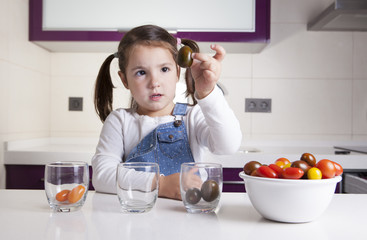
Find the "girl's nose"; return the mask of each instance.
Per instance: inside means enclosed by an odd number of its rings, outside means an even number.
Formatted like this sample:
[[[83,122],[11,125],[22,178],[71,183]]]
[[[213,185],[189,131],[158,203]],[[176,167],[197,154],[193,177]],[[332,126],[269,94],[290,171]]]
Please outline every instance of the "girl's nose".
[[[159,82],[158,77],[157,77],[153,75],[152,74],[151,83],[151,87],[154,88],[159,87],[160,86]]]

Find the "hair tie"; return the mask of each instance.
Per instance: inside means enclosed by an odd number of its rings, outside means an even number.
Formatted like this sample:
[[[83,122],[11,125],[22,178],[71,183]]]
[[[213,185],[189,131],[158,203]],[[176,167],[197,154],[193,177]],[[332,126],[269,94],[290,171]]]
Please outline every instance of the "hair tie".
[[[118,52],[116,52],[113,54],[115,58],[118,58]]]
[[[177,45],[181,45],[181,38],[176,37],[178,38],[176,38],[177,44]]]

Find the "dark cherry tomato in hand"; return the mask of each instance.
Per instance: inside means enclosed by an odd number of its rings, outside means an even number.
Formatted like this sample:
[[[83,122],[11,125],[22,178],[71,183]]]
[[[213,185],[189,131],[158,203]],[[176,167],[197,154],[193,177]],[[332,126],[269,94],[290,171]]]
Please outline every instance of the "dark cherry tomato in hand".
[[[178,53],[177,60],[178,65],[183,68],[189,68],[192,64],[193,63],[192,54],[193,52],[191,48],[187,46],[182,46],[184,47],[181,47]]]
[[[261,165],[262,164],[256,161],[251,161],[247,163],[246,163],[244,167],[244,173],[248,175],[251,175],[254,170],[258,169]]]
[[[338,176],[342,174],[343,173],[343,169],[341,165],[337,163],[332,161],[334,165],[336,170],[335,175],[336,176]]]
[[[273,178],[277,178],[277,173],[272,169],[268,166],[263,166],[259,167],[256,171],[257,175],[261,177]]]
[[[290,179],[299,179],[304,175],[304,171],[302,169],[294,167],[289,167],[285,169],[284,170],[282,176],[283,178]]]
[[[321,159],[316,165],[317,168],[321,170],[322,174],[322,178],[332,178],[334,177],[336,173],[336,169],[334,163],[331,161],[327,159]]]
[[[308,163],[308,165],[312,166],[311,167],[315,166],[316,162],[316,158],[314,157],[315,156],[309,153],[303,153],[300,159],[301,160],[302,160]]]

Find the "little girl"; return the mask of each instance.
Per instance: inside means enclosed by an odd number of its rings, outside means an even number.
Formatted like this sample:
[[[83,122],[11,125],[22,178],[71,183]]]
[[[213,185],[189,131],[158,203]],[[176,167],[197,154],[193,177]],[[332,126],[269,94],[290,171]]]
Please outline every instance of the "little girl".
[[[196,43],[187,39],[178,40],[171,35],[166,30],[154,25],[145,25],[133,29],[126,33],[119,44],[118,52],[109,56],[102,65],[96,81],[94,102],[96,110],[102,122],[104,122],[96,152],[92,160],[93,174],[93,185],[96,191],[111,193],[116,193],[116,169],[118,164],[122,162],[136,162],[141,161],[156,162],[160,165],[159,196],[176,199],[181,199],[179,181],[180,165],[184,162],[204,162],[203,155],[207,149],[215,154],[232,154],[237,151],[241,143],[242,136],[239,123],[216,84],[221,72],[221,63],[225,55],[225,50],[219,45],[210,46],[216,53],[213,57],[200,53]],[[176,85],[179,80],[180,70],[176,60],[180,43],[191,47],[194,52],[192,66],[186,70],[185,78],[187,87],[186,95],[191,98],[192,105],[174,103]],[[130,90],[132,97],[130,109],[122,109],[112,110],[112,94],[113,86],[110,74],[110,63],[116,56],[119,61],[119,76],[124,86]]]

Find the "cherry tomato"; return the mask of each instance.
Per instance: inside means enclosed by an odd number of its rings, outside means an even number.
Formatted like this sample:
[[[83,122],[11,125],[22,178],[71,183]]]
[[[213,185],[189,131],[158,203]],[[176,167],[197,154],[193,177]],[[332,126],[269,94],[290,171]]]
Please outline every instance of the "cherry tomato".
[[[282,176],[283,169],[279,166],[275,164],[270,164],[269,167],[276,172],[278,178]]]
[[[338,176],[342,174],[343,173],[343,169],[341,165],[337,163],[332,161],[332,162],[334,165],[336,170],[335,175],[336,176]]]
[[[327,178],[333,178],[335,175],[336,171],[335,166],[333,162],[327,159],[323,159],[318,162],[317,161],[316,167],[321,170],[322,174],[322,178],[326,179]]]
[[[300,159],[301,160],[302,160],[308,163],[308,165],[312,166],[311,167],[315,166],[316,162],[316,158],[314,157],[315,156],[309,153],[303,153]]]
[[[312,168],[307,164],[308,163],[302,160],[296,160],[298,161],[294,161],[291,165],[291,167],[294,167],[302,169],[304,172],[304,176],[303,174],[302,178],[307,178],[307,173],[310,168]]]
[[[277,173],[272,169],[268,166],[264,166],[264,165],[260,167],[255,171],[257,171],[257,175],[261,177],[273,178],[277,178]]]
[[[259,175],[257,173],[257,169],[255,169],[251,174],[251,176],[255,176],[259,177]]]
[[[246,163],[243,170],[244,170],[244,173],[248,175],[251,175],[252,172],[261,166],[261,163],[260,163],[256,161],[251,161],[247,163]]]
[[[302,169],[293,167],[289,167],[283,170],[283,172],[282,177],[288,179],[297,179],[301,178],[304,174],[304,171]]]
[[[64,201],[68,200],[68,196],[70,192],[70,190],[64,190],[60,191],[60,192],[56,194],[56,200],[60,202],[64,202]]]
[[[74,187],[70,192],[68,196],[68,199],[69,203],[75,203],[79,201],[82,197],[85,191],[85,187],[81,185],[77,185],[79,186]]]
[[[308,179],[315,180],[323,179],[322,178],[322,172],[320,171],[321,170],[315,167],[313,167],[309,169],[307,173],[307,175]]]
[[[289,164],[290,162],[287,158],[281,157],[282,158],[278,158],[275,162],[276,163],[280,161],[284,163],[283,165]]]

